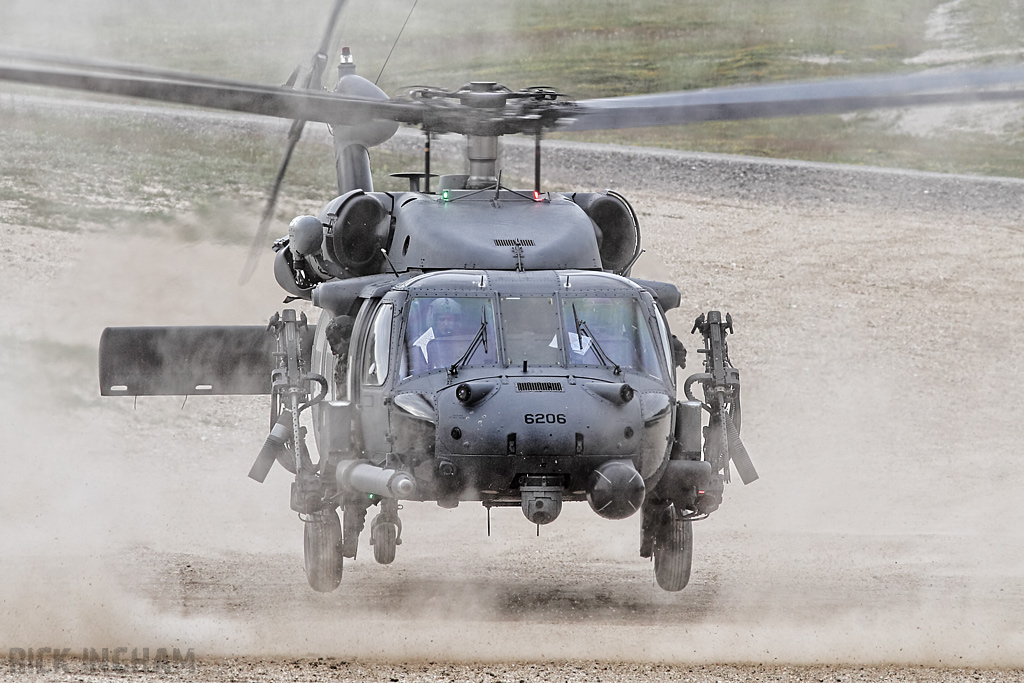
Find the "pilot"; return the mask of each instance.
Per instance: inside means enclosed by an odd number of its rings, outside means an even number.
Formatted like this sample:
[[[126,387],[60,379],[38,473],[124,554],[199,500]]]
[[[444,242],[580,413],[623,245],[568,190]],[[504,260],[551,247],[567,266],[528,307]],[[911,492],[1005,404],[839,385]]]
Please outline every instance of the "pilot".
[[[460,304],[452,298],[439,298],[432,302],[428,310],[428,316],[431,327],[415,344],[424,346],[424,355],[431,368],[447,367],[454,363],[465,349],[459,349],[460,341],[453,338],[462,330],[462,312]]]
[[[429,310],[429,316],[435,337],[442,337],[451,336],[458,331],[461,321],[461,308],[458,302],[450,298],[440,298],[431,303]]]

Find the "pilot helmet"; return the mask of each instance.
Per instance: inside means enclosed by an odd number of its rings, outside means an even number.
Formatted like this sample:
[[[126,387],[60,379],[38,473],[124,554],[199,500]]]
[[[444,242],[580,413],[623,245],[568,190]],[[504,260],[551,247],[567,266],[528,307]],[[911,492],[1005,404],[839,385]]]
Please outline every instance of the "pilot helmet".
[[[433,325],[437,326],[442,329],[436,331],[445,334],[450,334],[454,332],[461,318],[461,308],[458,302],[451,298],[439,298],[431,303],[429,310],[429,316]]]

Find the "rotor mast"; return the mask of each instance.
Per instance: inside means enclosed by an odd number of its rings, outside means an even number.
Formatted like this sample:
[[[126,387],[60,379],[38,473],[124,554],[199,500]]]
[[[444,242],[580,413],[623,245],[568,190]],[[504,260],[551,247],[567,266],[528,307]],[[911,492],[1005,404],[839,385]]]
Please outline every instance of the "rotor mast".
[[[499,141],[497,136],[487,136],[467,135],[467,156],[469,163],[469,177],[466,183],[466,189],[479,189],[493,186],[497,181],[496,165],[499,152]]]
[[[497,162],[500,150],[499,136],[467,134],[467,156],[469,163],[469,177],[466,183],[466,189],[480,189],[493,186],[497,181]],[[500,118],[507,102],[507,89],[494,82],[472,82],[467,89],[463,89],[456,93],[462,105],[483,110],[493,110],[496,117]]]

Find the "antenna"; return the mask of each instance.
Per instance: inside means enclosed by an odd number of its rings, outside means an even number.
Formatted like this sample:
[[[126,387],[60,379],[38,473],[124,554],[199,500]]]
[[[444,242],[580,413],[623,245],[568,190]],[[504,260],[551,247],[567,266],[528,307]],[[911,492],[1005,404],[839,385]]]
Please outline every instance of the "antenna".
[[[540,127],[538,128],[535,134],[535,192],[540,193],[541,189],[541,139],[542,135]]]
[[[384,248],[381,248],[380,251],[389,265],[396,277],[399,277],[399,275],[389,258],[387,252]]]
[[[625,267],[621,269],[622,274],[629,271],[629,270],[636,262],[645,252],[645,249],[640,249]]]
[[[377,78],[374,82],[375,86],[378,83],[389,60],[395,48],[411,17],[413,11],[414,11],[419,0],[414,0],[413,4],[389,52],[382,66]]]
[[[424,182],[425,186],[425,193],[430,195],[430,154],[431,132],[429,129],[425,129],[426,138],[424,150],[425,160]]]

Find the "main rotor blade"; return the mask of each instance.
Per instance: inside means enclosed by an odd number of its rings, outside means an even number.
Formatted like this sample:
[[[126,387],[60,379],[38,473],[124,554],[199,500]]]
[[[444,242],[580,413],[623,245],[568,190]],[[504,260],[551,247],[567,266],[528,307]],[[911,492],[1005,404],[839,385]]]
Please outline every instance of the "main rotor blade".
[[[30,65],[56,67],[74,70],[86,70],[96,74],[105,73],[110,75],[137,76],[154,79],[248,87],[253,83],[239,80],[144,66],[132,65],[111,61],[40,53],[28,51],[0,48],[0,60],[19,62],[26,66]]]
[[[269,232],[281,186],[293,153],[302,135],[307,119],[304,117],[293,120],[288,137],[287,147],[270,192],[262,216],[239,281],[243,285],[247,283],[255,271],[258,264],[263,245]],[[318,91],[323,87],[323,73],[326,66],[328,57],[327,53],[337,22],[346,0],[336,0],[333,7],[316,53],[312,57],[310,68],[304,81],[304,89]]]
[[[722,88],[578,101],[576,111],[556,124],[556,131],[579,131],[672,125],[701,122],[849,112],[863,109],[1024,99],[1024,90],[977,90],[1002,86],[1024,86],[1024,67],[939,72],[931,71],[907,75],[837,79],[815,82],[786,83]]]
[[[277,201],[284,176],[295,148],[301,137],[302,122],[294,122],[288,137],[285,153],[268,196],[254,240],[250,248],[246,261],[239,279],[239,284],[244,285],[249,281],[256,269],[262,250],[273,219]]]
[[[366,99],[326,92],[316,92],[242,82],[233,82],[153,69],[146,75],[80,68],[37,65],[0,65],[0,79],[18,82],[205,107],[291,119],[354,125],[371,118],[418,124],[424,118],[424,108],[418,104]]]
[[[335,31],[338,19],[343,8],[347,0],[337,0],[333,7],[319,45],[317,55],[326,55],[330,47],[330,42]],[[323,83],[318,83],[316,87],[320,87]]]

